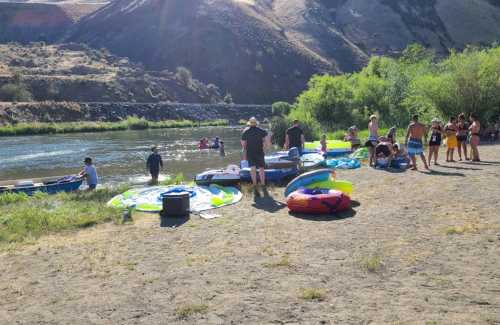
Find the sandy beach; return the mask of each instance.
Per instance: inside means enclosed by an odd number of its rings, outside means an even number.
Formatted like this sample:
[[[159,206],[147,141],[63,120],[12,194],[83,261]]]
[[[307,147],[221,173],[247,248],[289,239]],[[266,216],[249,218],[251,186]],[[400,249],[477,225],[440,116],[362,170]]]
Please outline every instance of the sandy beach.
[[[336,177],[354,182],[353,209],[337,216],[315,217],[290,215],[284,203],[283,188],[270,187],[268,196],[255,197],[247,188],[242,203],[214,211],[220,218],[205,220],[193,214],[189,220],[174,221],[161,227],[158,215],[135,214],[133,223],[124,225],[106,224],[79,231],[43,237],[35,243],[0,252],[0,324],[500,324],[500,146],[480,146],[483,163],[460,162],[433,167],[433,173],[415,172],[394,173],[363,167],[359,170],[339,171]]]

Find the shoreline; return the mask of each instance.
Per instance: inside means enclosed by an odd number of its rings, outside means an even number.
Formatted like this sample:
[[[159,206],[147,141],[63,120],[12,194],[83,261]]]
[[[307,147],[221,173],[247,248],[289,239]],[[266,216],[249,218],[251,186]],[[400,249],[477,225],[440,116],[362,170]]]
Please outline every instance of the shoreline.
[[[70,122],[59,122],[49,123],[43,122],[21,123],[12,125],[0,126],[0,137],[40,135],[78,133],[93,133],[115,131],[158,129],[187,128],[217,126],[230,126],[229,121],[224,119],[217,119],[208,121],[200,122],[189,120],[174,120],[152,121],[134,117],[130,117],[125,120],[117,122],[98,122],[92,121]]]

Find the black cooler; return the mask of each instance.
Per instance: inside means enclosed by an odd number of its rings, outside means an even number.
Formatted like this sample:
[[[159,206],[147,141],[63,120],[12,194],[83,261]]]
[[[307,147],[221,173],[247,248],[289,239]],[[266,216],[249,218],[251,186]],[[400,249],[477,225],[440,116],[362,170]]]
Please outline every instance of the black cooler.
[[[163,208],[159,215],[162,217],[185,217],[189,216],[190,210],[190,192],[180,192],[178,193],[173,193],[165,194],[162,199],[162,204]]]

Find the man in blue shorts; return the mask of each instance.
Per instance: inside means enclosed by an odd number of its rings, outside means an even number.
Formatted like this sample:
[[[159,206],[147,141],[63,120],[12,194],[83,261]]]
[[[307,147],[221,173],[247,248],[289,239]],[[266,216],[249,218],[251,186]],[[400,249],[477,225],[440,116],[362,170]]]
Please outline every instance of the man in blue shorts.
[[[251,176],[254,187],[257,187],[257,167],[259,170],[260,182],[262,186],[265,186],[265,165],[264,150],[267,143],[268,132],[258,127],[258,120],[253,116],[247,123],[248,127],[243,131],[241,141],[243,152],[243,160],[247,160],[251,169]]]
[[[429,170],[426,159],[424,154],[424,150],[422,138],[425,137],[425,142],[427,142],[427,130],[425,126],[418,121],[418,115],[414,115],[410,124],[408,128],[406,137],[405,142],[407,149],[408,155],[410,156],[412,163],[412,170],[418,170],[416,160],[416,156],[419,155],[423,162],[426,170]]]

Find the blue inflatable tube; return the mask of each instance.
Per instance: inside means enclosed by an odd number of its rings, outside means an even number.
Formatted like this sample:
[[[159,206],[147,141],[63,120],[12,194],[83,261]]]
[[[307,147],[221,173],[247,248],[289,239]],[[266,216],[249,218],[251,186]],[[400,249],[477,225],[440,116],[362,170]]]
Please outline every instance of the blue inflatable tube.
[[[288,185],[285,190],[285,196],[289,196],[288,195],[302,187],[306,187],[308,184],[325,181],[329,179],[331,175],[332,171],[329,169],[321,169],[302,174],[291,181]]]
[[[266,182],[277,183],[281,182],[287,178],[296,176],[300,172],[295,168],[289,168],[285,169],[266,169],[265,172]],[[251,182],[250,168],[244,168],[240,170],[240,175],[241,181],[247,182]],[[257,169],[257,175],[259,178],[259,173]]]
[[[356,169],[361,167],[361,165],[360,161],[356,159],[346,158],[342,158],[338,159],[332,159],[326,160],[326,165],[328,168],[339,169]]]

